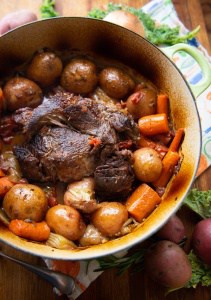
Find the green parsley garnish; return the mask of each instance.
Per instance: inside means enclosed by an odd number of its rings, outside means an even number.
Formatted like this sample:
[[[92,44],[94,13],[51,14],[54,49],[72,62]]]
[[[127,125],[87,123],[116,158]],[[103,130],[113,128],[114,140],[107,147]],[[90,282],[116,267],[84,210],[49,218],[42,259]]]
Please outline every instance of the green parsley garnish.
[[[58,12],[55,9],[55,1],[53,0],[44,0],[40,8],[40,12],[41,16],[42,19],[51,18],[59,16]]]

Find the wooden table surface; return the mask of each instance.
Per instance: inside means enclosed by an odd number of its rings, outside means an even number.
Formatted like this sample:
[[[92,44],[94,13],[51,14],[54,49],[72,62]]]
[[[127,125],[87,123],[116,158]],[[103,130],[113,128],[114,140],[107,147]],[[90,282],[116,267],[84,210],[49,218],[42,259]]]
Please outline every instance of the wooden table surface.
[[[142,273],[131,274],[131,272],[127,272],[118,277],[113,269],[103,273],[77,300],[121,300],[195,300],[211,300],[211,288],[199,287],[196,289],[181,289],[170,294],[165,298],[163,288],[152,282]],[[0,300],[49,300],[66,299],[66,297],[59,297],[54,294],[51,286],[44,281],[28,271],[19,266],[4,259],[0,259]],[[198,25],[202,26],[197,38],[211,54],[211,50],[204,20],[204,15],[202,11],[200,0],[174,0],[175,7],[182,22],[190,29],[194,28]],[[86,16],[88,11],[94,7],[105,7],[109,0],[59,0],[64,16]],[[32,10],[39,15],[39,8],[42,0],[15,0],[11,1],[5,0],[1,0],[0,19],[7,13],[23,8],[27,8]],[[5,245],[1,245],[3,250],[6,253],[34,264],[44,265],[42,259],[21,253]],[[211,189],[211,167],[195,181],[194,186],[202,190]],[[192,213],[182,208],[179,213],[188,228],[188,234],[190,235],[197,217]],[[140,7],[148,2],[147,0],[123,0],[121,1],[112,1],[136,7]],[[210,0],[207,3],[209,8]]]

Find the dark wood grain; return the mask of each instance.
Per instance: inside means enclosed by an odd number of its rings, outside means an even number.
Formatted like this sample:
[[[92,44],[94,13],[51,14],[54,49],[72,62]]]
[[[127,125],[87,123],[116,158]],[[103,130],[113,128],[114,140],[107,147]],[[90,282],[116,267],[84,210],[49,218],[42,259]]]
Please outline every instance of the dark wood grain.
[[[198,287],[197,289],[181,289],[170,294],[165,298],[164,293],[164,289],[148,279],[143,273],[139,273],[133,274],[131,270],[121,276],[117,276],[114,270],[105,272],[96,280],[90,286],[77,300],[90,300],[94,299],[99,300],[164,300],[211,300],[211,288]],[[53,292],[51,286],[35,275],[27,271],[21,267],[0,257],[0,299],[3,300],[64,300],[68,298],[64,297],[57,297]],[[204,10],[203,12],[199,0],[174,0],[173,2],[180,18],[187,28],[191,29],[199,25],[202,27],[198,37],[203,46],[205,46],[211,54],[209,42],[204,20],[204,14],[206,19],[208,14],[205,5],[210,8],[210,0],[201,0],[203,5]],[[111,0],[58,0],[60,8],[64,15],[86,16],[88,11],[93,7],[99,7],[103,8]],[[9,12],[22,8],[28,8],[39,14],[39,7],[42,1],[40,0],[17,0],[15,1],[1,0],[0,18]],[[1,244],[2,250],[9,254],[34,264],[44,265],[42,259],[27,254],[21,253],[5,245]],[[193,213],[183,207],[179,212],[188,230],[188,234],[190,237],[195,222],[197,222],[197,218]],[[211,189],[211,168],[202,174],[195,182],[195,186],[202,190]],[[138,8],[148,2],[147,0],[140,1],[138,0],[127,0],[117,1],[112,2],[127,4]]]
[[[196,0],[188,1],[190,0],[179,1],[181,0],[174,0],[173,2],[177,11],[179,17],[182,21],[185,26],[190,30],[200,25],[201,29],[197,36],[198,39],[207,50],[211,53],[210,50],[210,43],[208,37],[204,20],[204,12],[202,11],[202,7],[200,1]]]
[[[205,22],[206,28],[207,33],[209,42],[211,45],[211,1],[209,0],[201,0],[200,3],[201,1],[202,10]]]

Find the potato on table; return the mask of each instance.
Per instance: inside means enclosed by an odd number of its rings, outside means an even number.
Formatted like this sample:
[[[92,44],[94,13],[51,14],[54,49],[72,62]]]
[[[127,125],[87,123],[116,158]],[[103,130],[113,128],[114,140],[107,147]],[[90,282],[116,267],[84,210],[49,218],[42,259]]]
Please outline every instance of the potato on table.
[[[0,35],[1,35],[17,27],[37,20],[37,18],[36,14],[35,14],[29,10],[25,9],[10,13],[3,17],[0,21]]]

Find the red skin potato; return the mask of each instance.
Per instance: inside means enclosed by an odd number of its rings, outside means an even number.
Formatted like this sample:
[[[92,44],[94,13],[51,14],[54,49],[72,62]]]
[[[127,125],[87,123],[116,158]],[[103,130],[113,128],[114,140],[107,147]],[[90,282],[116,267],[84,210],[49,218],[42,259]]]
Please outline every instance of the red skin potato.
[[[0,21],[0,35],[4,34],[9,31],[17,27],[37,20],[37,18],[36,14],[27,9],[23,9],[15,12],[10,13],[4,16]]]
[[[156,234],[156,236],[162,239],[168,240],[178,244],[184,239],[186,235],[185,228],[183,223],[179,217],[175,215],[173,215],[168,221]]]
[[[166,287],[173,289],[179,288],[184,286],[190,279],[192,275],[192,270],[190,262],[188,259],[188,257],[182,248],[176,244],[170,241],[163,240],[156,243],[151,246],[147,251],[145,255],[144,262],[145,271],[151,279]]]
[[[211,266],[211,218],[207,218],[207,219],[201,221],[197,223],[194,229],[192,237],[192,242],[194,250],[198,257],[202,259],[202,261],[210,266]]]

